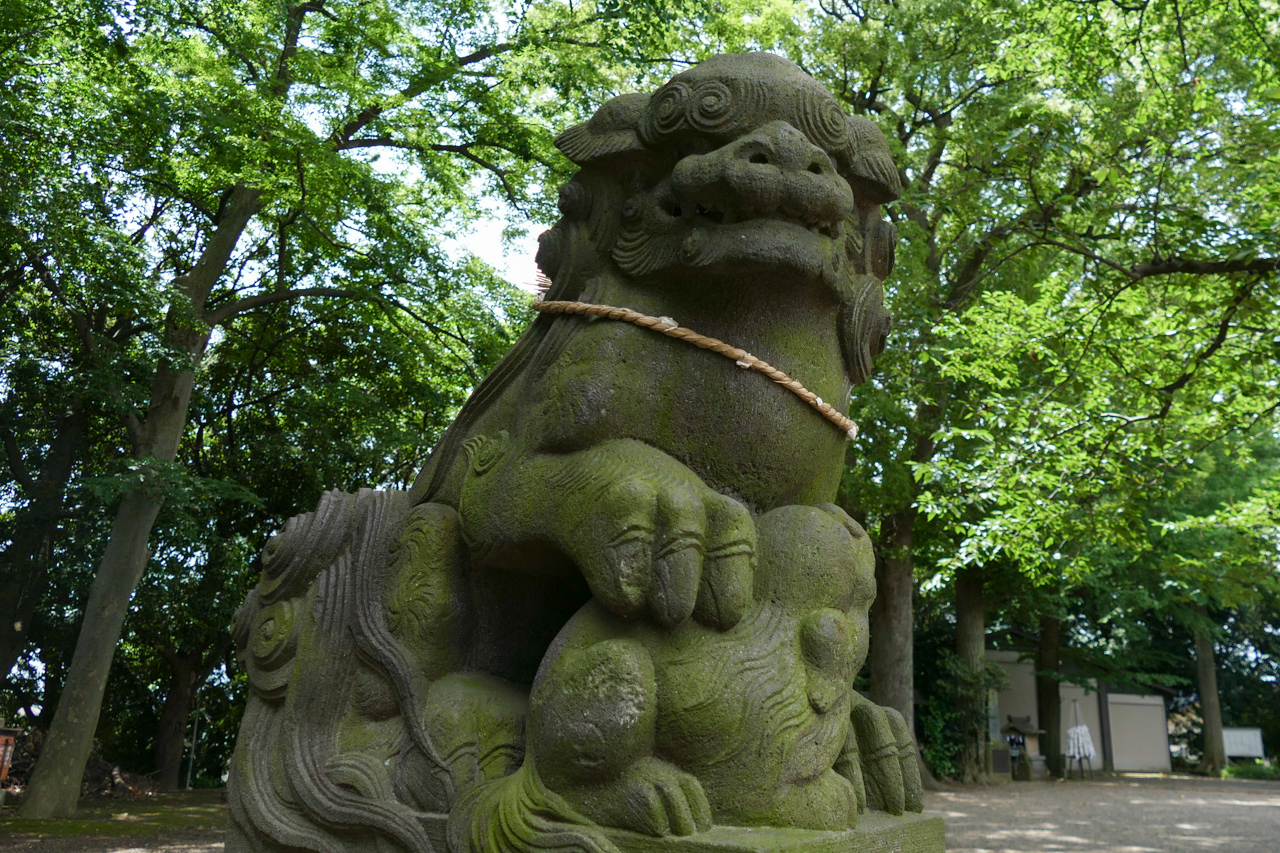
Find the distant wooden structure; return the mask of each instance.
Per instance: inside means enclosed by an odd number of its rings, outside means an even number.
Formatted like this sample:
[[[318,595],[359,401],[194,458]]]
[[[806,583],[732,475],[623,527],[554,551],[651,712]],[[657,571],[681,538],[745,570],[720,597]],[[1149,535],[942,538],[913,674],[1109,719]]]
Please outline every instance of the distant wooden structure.
[[[1162,695],[1113,692],[1107,685],[1090,682],[1088,688],[1066,683],[1060,685],[1062,731],[1057,749],[1064,760],[1068,752],[1067,731],[1074,724],[1087,725],[1100,749],[1103,768],[1123,772],[1168,772],[1172,770],[1165,703]],[[993,712],[993,740],[998,739],[998,721],[1014,717],[1028,718],[1031,726],[1040,729],[1040,718],[1035,689],[1035,664],[1024,651],[987,649],[987,659],[1003,668],[1009,677],[1009,689],[996,694]],[[1031,778],[1043,778],[1046,774],[1044,751],[1052,747],[1037,736],[1034,742],[1028,738],[1027,749]]]

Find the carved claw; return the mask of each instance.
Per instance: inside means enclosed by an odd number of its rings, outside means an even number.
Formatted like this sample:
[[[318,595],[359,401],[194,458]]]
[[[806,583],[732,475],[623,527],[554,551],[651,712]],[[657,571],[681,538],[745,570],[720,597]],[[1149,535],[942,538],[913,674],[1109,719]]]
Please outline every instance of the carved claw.
[[[463,485],[459,509],[468,543],[487,560],[521,558],[534,551],[530,543],[551,543],[578,566],[596,598],[611,612],[626,619],[648,615],[663,626],[674,626],[694,615],[700,622],[722,630],[734,626],[751,604],[755,535],[753,522],[745,506],[708,488],[693,471],[666,454],[638,441],[616,440],[570,454],[507,454],[505,461],[494,463],[478,450],[471,455],[485,464],[472,463]]]
[[[919,813],[923,811],[923,785],[917,760],[915,743],[904,719],[897,710],[886,708],[885,712],[896,738],[903,785],[905,811]]]
[[[859,808],[885,811],[895,815],[923,811],[923,790],[915,755],[915,747],[904,719],[896,710],[876,705],[855,693],[851,717],[852,724],[845,749],[835,769],[860,788]]]
[[[592,816],[598,822],[655,836],[688,835],[709,829],[711,825],[711,809],[701,785],[695,777],[658,758],[649,757],[636,762],[615,787],[617,791],[595,800],[597,805]]]

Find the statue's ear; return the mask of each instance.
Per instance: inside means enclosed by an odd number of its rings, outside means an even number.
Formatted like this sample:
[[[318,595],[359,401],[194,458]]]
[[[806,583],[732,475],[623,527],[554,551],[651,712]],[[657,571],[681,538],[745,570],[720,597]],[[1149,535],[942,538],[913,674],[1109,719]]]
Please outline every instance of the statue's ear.
[[[862,202],[879,205],[898,199],[902,189],[899,174],[893,162],[887,140],[879,128],[867,118],[860,116],[848,116],[847,121],[848,125],[847,142],[837,156],[842,173]]]
[[[554,143],[571,161],[580,166],[614,155],[642,151],[644,147],[637,134],[637,129],[644,115],[651,96],[644,93],[632,93],[613,98],[600,107],[588,121],[571,127],[555,138]]]
[[[860,288],[840,305],[837,328],[846,374],[852,384],[859,385],[866,381],[872,373],[874,358],[882,352],[891,327],[892,319],[885,308],[883,285],[875,276],[859,276],[858,281]]]

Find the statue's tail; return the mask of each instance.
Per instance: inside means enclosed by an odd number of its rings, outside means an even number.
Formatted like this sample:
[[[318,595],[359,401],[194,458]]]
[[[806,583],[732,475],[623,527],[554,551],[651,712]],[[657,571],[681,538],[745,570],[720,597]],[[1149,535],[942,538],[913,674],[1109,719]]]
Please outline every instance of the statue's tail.
[[[534,851],[549,853],[619,853],[618,848],[609,841],[599,827],[579,814],[566,802],[542,783],[531,758],[527,758],[514,774],[465,792],[450,815],[448,826],[449,849],[455,853],[530,853]]]
[[[417,853],[443,849],[432,841],[425,827],[428,815],[395,799],[392,763],[360,751],[340,749],[340,727],[362,664],[373,668],[388,682],[403,713],[405,751],[418,750],[432,770],[441,766],[417,715],[410,658],[387,628],[383,589],[394,544],[410,512],[408,493],[364,490],[355,495],[333,490],[323,496],[315,512],[293,518],[268,544],[261,558],[263,577],[237,614],[234,629],[239,657],[249,677],[250,693],[231,768],[228,789],[231,819],[227,851],[278,851],[285,848],[341,853],[367,845],[372,849],[387,844]],[[444,799],[450,796],[448,774],[442,771],[438,789]]]

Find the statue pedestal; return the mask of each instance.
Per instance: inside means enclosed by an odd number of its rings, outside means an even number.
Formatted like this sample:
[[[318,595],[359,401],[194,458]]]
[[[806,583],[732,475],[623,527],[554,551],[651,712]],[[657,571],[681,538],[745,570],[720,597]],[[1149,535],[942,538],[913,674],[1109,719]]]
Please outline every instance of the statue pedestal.
[[[900,817],[872,813],[860,815],[858,827],[851,830],[832,832],[785,828],[716,826],[707,832],[691,836],[659,838],[622,830],[605,830],[609,839],[621,853],[944,853],[944,820],[938,815],[908,814]],[[446,815],[433,815],[422,821],[436,850],[449,850],[445,833]]]
[[[607,832],[609,837],[622,853],[944,853],[944,825],[941,816],[912,814],[899,817],[873,813],[860,816],[857,829],[835,832],[781,828],[719,826],[693,836],[657,838],[619,830]]]

